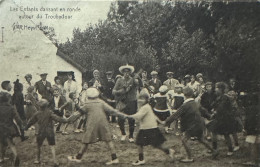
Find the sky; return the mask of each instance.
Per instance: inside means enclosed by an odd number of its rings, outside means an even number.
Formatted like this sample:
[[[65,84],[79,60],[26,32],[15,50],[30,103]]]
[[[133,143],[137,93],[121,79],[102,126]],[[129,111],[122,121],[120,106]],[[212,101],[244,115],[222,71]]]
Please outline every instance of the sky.
[[[54,27],[56,36],[59,42],[65,42],[69,37],[69,40],[72,36],[73,29],[78,27],[82,30],[86,29],[87,25],[91,23],[92,24],[98,23],[99,20],[105,20],[111,4],[114,0],[88,0],[78,1],[46,0],[33,0],[35,1],[27,0],[13,0],[14,5],[17,7],[21,14],[21,9],[24,14],[30,16],[34,15],[30,20],[36,24],[39,24],[41,21],[44,26]],[[49,16],[61,15],[72,16],[71,19],[46,19],[46,13]],[[80,11],[72,12],[64,11],[58,11],[63,7],[66,11],[68,7],[69,8],[80,9]],[[45,11],[41,11],[41,7],[45,8],[57,8],[58,12]],[[36,9],[39,11],[26,11],[27,7]],[[42,16],[42,18],[37,18],[38,14]],[[9,12],[16,12],[11,10],[13,9],[10,8]],[[15,17],[14,20],[18,20]],[[1,10],[1,4],[0,7]],[[12,21],[12,19],[9,20]]]

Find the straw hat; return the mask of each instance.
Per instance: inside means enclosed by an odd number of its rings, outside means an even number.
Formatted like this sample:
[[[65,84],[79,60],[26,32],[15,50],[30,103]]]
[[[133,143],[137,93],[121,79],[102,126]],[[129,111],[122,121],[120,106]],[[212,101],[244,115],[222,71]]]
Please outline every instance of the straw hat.
[[[135,69],[133,68],[135,67],[130,65],[126,64],[128,65],[124,65],[120,67],[119,66],[119,70],[122,74],[123,72],[123,70],[126,69],[130,70],[131,73],[133,73]]]
[[[96,88],[92,87],[90,89],[89,87],[86,91],[86,93],[87,97],[92,98],[97,98],[98,97],[100,93],[99,92]]]

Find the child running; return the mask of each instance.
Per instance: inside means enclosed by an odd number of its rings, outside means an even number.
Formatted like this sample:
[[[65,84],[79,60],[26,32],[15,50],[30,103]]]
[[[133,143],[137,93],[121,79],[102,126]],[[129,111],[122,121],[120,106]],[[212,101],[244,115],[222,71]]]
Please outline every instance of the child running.
[[[192,137],[197,137],[199,142],[203,144],[207,149],[211,150],[213,157],[216,157],[219,153],[212,148],[211,148],[208,143],[206,143],[203,137],[204,121],[200,115],[199,106],[194,100],[193,95],[193,91],[190,87],[186,87],[183,89],[184,97],[185,95],[185,100],[182,106],[172,115],[166,120],[166,126],[170,125],[174,120],[180,119],[181,129],[181,130],[184,134],[182,137],[182,143],[185,149],[187,154],[186,158],[181,160],[181,162],[187,163],[195,161],[192,158],[190,149],[187,144],[187,141]]]
[[[36,123],[38,123],[37,134],[36,132],[37,152],[37,158],[34,162],[34,164],[40,164],[40,161],[41,147],[45,139],[46,137],[49,145],[50,145],[52,154],[53,156],[54,166],[57,167],[58,165],[56,158],[55,149],[55,136],[54,129],[53,120],[64,123],[71,122],[75,120],[76,116],[72,117],[69,118],[71,119],[66,119],[58,116],[51,111],[48,107],[49,103],[46,99],[43,99],[38,102],[39,109],[40,108],[38,112],[33,115],[32,117],[29,121],[25,129],[27,129],[31,126]]]
[[[133,118],[140,121],[140,129],[137,135],[136,142],[137,146],[138,144],[139,159],[135,162],[131,164],[136,165],[141,165],[145,164],[144,156],[143,151],[143,147],[148,145],[152,145],[152,146],[161,150],[167,154],[172,158],[175,151],[164,146],[164,142],[166,141],[165,137],[163,136],[161,132],[158,128],[158,121],[162,123],[156,116],[153,111],[151,106],[149,104],[149,95],[146,91],[141,91],[138,101],[138,105],[141,106],[139,110],[136,114],[127,116]]]
[[[125,115],[121,113],[115,109],[110,106],[102,100],[99,97],[99,92],[96,88],[92,87],[87,89],[87,95],[88,99],[83,107],[79,109],[80,112],[86,116],[87,120],[86,128],[82,141],[82,146],[80,150],[76,156],[68,156],[69,161],[80,162],[84,153],[85,153],[87,149],[89,144],[95,143],[99,141],[105,141],[109,148],[111,153],[112,160],[106,163],[106,165],[117,164],[119,163],[114,145],[112,141],[112,135],[109,127],[109,123],[107,119],[105,111],[106,112],[112,112],[120,116],[124,116]],[[80,117],[80,115],[77,116]]]

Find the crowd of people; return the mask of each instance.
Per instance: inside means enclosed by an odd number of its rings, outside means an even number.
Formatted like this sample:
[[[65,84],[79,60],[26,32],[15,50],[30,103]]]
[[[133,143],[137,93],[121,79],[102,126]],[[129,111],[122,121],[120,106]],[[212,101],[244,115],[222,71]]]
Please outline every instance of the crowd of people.
[[[41,164],[41,146],[46,138],[50,146],[53,157],[54,166],[58,166],[55,151],[55,133],[66,135],[72,133],[84,133],[81,148],[75,156],[68,156],[68,161],[80,162],[89,145],[101,141],[105,141],[111,152],[111,160],[105,164],[109,165],[119,163],[113,141],[113,135],[110,129],[109,122],[113,123],[117,122],[121,133],[121,141],[135,142],[138,147],[138,160],[132,165],[140,165],[145,164],[143,150],[145,146],[150,145],[166,153],[170,158],[174,159],[174,150],[164,144],[166,140],[165,136],[172,130],[176,136],[180,136],[182,144],[186,152],[186,158],[179,161],[189,163],[194,161],[190,148],[187,143],[188,139],[197,141],[205,146],[215,159],[218,155],[218,136],[223,135],[227,145],[227,156],[231,156],[234,152],[239,150],[238,133],[247,133],[246,141],[252,145],[252,159],[246,164],[259,165],[260,123],[259,96],[257,92],[247,96],[236,88],[236,80],[231,78],[228,84],[224,82],[213,83],[204,79],[203,74],[191,75],[185,75],[182,80],[175,79],[173,72],[166,72],[167,80],[163,82],[159,79],[158,72],[154,71],[150,73],[151,79],[148,79],[148,72],[141,70],[135,73],[135,66],[124,65],[119,68],[121,75],[117,75],[114,80],[112,71],[106,72],[106,78],[102,79],[98,70],[93,70],[93,78],[88,82],[82,82],[82,91],[79,91],[73,72],[68,73],[66,82],[62,85],[60,76],[54,78],[55,83],[53,86],[47,79],[47,73],[40,74],[41,80],[33,84],[31,74],[26,74],[24,84],[17,79],[14,83],[14,92],[11,96],[12,82],[7,80],[1,83],[2,90],[0,94],[0,163],[6,160],[5,153],[8,145],[14,154],[14,166],[19,166],[20,160],[13,141],[13,137],[20,137],[23,142],[28,139],[24,132],[28,130],[35,130],[37,149],[35,164]],[[127,135],[125,125],[126,119],[129,125],[129,134]],[[136,121],[138,122],[139,130],[135,138]],[[73,126],[73,132],[67,131],[69,125]],[[163,128],[159,128],[158,124],[162,124]],[[244,103],[245,96],[247,100]]]

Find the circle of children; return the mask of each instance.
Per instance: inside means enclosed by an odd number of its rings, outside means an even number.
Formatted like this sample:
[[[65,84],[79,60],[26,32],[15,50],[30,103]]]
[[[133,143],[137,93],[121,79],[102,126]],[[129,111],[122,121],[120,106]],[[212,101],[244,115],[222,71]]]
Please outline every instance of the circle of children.
[[[0,132],[1,142],[0,159],[1,163],[6,160],[5,153],[7,146],[11,149],[14,155],[13,166],[19,166],[19,157],[13,141],[14,137],[20,136],[22,142],[29,137],[24,135],[24,131],[34,129],[36,134],[37,154],[34,164],[40,164],[41,146],[46,138],[53,154],[54,167],[59,165],[55,157],[55,133],[69,134],[67,130],[68,124],[73,124],[74,133],[83,133],[82,146],[78,153],[74,156],[68,156],[68,161],[80,162],[89,145],[101,141],[105,141],[111,152],[112,160],[106,163],[106,165],[119,163],[113,143],[113,137],[108,123],[117,121],[122,135],[121,141],[128,139],[125,131],[125,120],[128,119],[129,129],[128,142],[135,142],[138,147],[139,159],[132,165],[140,165],[145,164],[143,150],[144,146],[151,145],[167,154],[171,159],[175,158],[174,150],[164,145],[167,138],[163,137],[171,130],[171,123],[175,121],[173,126],[174,134],[180,138],[186,152],[186,158],[179,160],[183,162],[194,162],[187,140],[196,140],[207,148],[214,158],[218,157],[217,135],[224,135],[228,150],[226,154],[230,156],[236,151],[240,149],[237,134],[243,131],[247,133],[246,141],[252,144],[252,159],[248,163],[257,164],[257,148],[260,142],[259,133],[259,114],[258,95],[251,99],[249,114],[242,121],[237,100],[236,81],[231,78],[229,84],[222,82],[204,82],[203,74],[191,75],[186,75],[181,82],[173,78],[173,72],[166,73],[168,79],[162,83],[158,77],[158,72],[152,70],[150,81],[146,71],[140,71],[134,74],[134,66],[124,65],[118,68],[122,75],[118,75],[112,80],[113,73],[109,70],[106,74],[106,79],[101,80],[99,70],[94,70],[92,79],[88,82],[83,82],[82,90],[79,94],[73,72],[68,74],[68,80],[62,85],[61,80],[58,76],[54,78],[55,83],[53,86],[47,79],[47,73],[40,74],[41,80],[32,85],[32,74],[25,75],[25,81],[22,85],[17,79],[14,83],[14,94],[11,96],[12,85],[10,81],[3,81],[1,85],[3,90],[0,94]],[[134,140],[135,120],[139,122],[139,131]],[[158,124],[163,124],[163,128],[158,129]],[[235,142],[233,147],[231,136]],[[246,94],[241,91],[240,96]]]

